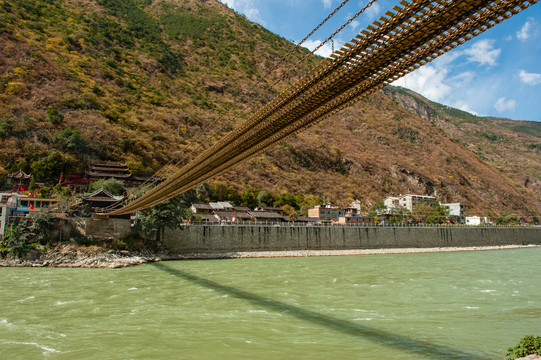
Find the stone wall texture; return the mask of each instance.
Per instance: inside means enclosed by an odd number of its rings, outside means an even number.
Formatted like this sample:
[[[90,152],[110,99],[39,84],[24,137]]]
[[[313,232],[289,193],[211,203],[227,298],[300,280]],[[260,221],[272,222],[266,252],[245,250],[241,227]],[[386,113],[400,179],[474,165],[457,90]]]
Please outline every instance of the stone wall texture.
[[[92,217],[83,219],[78,229],[84,234],[98,238],[110,238],[123,239],[134,233],[130,219],[112,218],[105,216],[93,215]]]
[[[374,249],[385,248],[413,248],[490,246],[541,244],[541,228],[529,227],[385,227],[348,227],[336,226],[332,227],[276,226],[237,226],[199,225],[197,226],[183,226],[178,229],[165,229],[162,241],[170,250],[189,253],[255,251],[318,250]]]

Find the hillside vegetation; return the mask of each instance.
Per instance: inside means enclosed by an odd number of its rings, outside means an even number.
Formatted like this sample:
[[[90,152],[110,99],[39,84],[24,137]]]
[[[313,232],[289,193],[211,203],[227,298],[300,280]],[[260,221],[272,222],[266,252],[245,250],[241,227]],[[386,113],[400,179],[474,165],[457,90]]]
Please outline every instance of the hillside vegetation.
[[[386,87],[385,93],[400,103],[403,107],[429,121],[442,130],[454,140],[458,141],[485,162],[511,178],[520,186],[524,186],[541,196],[541,122],[521,121],[490,117],[479,117],[463,111],[432,102],[413,92],[405,89],[390,87]]]
[[[61,173],[83,173],[91,161],[101,160],[126,161],[134,175],[150,175],[171,160],[187,159],[191,153],[209,145],[321,61],[315,56],[289,73],[290,67],[309,52],[304,48],[295,49],[286,63],[279,60],[294,46],[286,40],[249,21],[216,0],[0,0],[0,184],[7,173],[21,169],[34,175],[37,181],[56,183]],[[540,128],[529,123],[498,119],[473,119],[465,112],[451,117],[425,117],[380,92],[267,152],[244,163],[215,180],[240,189],[259,188],[276,194],[285,193],[311,195],[340,203],[360,199],[367,210],[386,196],[408,193],[433,194],[448,202],[463,201],[471,214],[512,211],[529,218],[538,215],[541,207],[539,158]],[[499,151],[501,142],[492,122],[497,123],[517,151]],[[272,85],[282,74],[288,74],[282,82]]]

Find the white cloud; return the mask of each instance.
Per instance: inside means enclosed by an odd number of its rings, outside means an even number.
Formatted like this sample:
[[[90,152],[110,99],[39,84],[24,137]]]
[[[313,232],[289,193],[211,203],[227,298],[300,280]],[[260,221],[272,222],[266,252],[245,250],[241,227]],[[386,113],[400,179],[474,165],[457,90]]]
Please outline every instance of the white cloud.
[[[434,101],[438,102],[442,102],[451,91],[451,87],[447,83],[447,78],[448,70],[444,67],[430,65],[426,65],[394,82],[393,85],[400,86],[413,90]]]
[[[353,31],[357,31],[355,30],[360,26],[360,22],[358,21],[352,21],[349,26],[351,27]]]
[[[332,0],[323,0],[324,7],[326,8],[330,8],[331,6]]]
[[[498,99],[494,105],[497,111],[499,112],[503,112],[507,110],[515,110],[515,109],[517,105],[516,101],[512,99],[507,100],[505,97],[502,97]]]
[[[264,25],[263,21],[259,15],[259,10],[255,4],[255,0],[219,0],[223,3],[226,4],[231,8],[240,13],[244,14],[249,20],[253,21],[258,22]]]
[[[522,69],[519,73],[519,77],[522,82],[528,85],[536,85],[541,84],[541,74],[535,73],[529,73]]]
[[[493,46],[494,40],[482,40],[475,43],[469,48],[464,50],[463,53],[468,56],[468,60],[472,62],[477,62],[481,65],[496,65],[496,60],[501,53],[501,49],[494,49]]]
[[[535,34],[535,33],[537,29],[537,25],[536,21],[532,18],[529,18],[519,31],[516,33],[517,39],[521,41],[525,41],[530,37]]]
[[[378,3],[374,3],[374,4],[367,9],[366,9],[365,13],[367,17],[371,20],[373,20],[377,19],[380,15],[381,11],[381,7]]]
[[[462,110],[475,115],[478,115],[478,113],[471,109],[470,105],[467,102],[463,100],[458,100],[451,105],[451,106],[458,109]]]
[[[330,42],[329,42],[324,45],[317,51],[316,50],[316,54],[325,57],[329,57],[332,52],[332,46]],[[303,46],[311,50],[315,49],[316,47],[320,45],[322,41],[320,40],[311,40],[309,39],[304,42],[302,46]],[[341,46],[335,42],[335,49],[337,49]]]
[[[394,82],[393,85],[405,87],[419,93],[433,101],[440,102],[445,102],[445,100],[451,94],[452,89],[467,85],[475,75],[471,72],[463,72],[450,77],[449,76],[453,68],[452,62],[461,55],[457,51],[445,54],[430,63],[403,77]]]

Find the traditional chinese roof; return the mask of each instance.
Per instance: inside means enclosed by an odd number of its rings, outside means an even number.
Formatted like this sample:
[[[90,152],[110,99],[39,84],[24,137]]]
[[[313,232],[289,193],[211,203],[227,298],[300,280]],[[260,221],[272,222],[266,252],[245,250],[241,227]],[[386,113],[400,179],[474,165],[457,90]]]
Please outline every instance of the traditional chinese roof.
[[[118,172],[118,173],[107,171],[109,172],[95,171],[88,171],[87,174],[92,177],[96,177],[119,178],[128,178],[131,176],[131,172],[126,173],[122,173]]]
[[[241,212],[239,211],[247,212],[252,210],[248,207],[238,206],[233,207],[234,211]]]
[[[214,213],[220,218],[249,218],[251,217],[249,213],[247,212],[240,211],[240,212],[231,211],[227,211],[215,210]]]
[[[128,167],[125,163],[113,162],[102,161],[97,163],[92,164],[89,171],[87,171],[87,175],[94,178],[98,177],[105,178],[116,178],[127,179],[132,175]]]
[[[253,218],[262,219],[283,219],[284,217],[280,214],[276,212],[266,211],[250,211],[249,213]]]
[[[120,162],[116,162],[100,161],[102,162],[95,163],[90,166],[92,167],[106,169],[110,169],[127,170],[128,168],[127,164],[125,163]]]
[[[272,212],[283,213],[283,209],[280,207],[279,207],[261,206],[256,208],[253,210],[260,212]]]
[[[32,176],[31,175],[24,173],[21,169],[18,171],[7,175],[8,178],[21,179],[28,179]]]
[[[192,204],[192,207],[197,210],[212,210],[214,209],[211,205],[207,204]]]
[[[233,206],[228,202],[210,202],[209,205],[212,206],[213,209],[221,210],[222,209],[233,209]]]
[[[124,196],[116,196],[112,194],[106,190],[103,187],[91,193],[87,193],[82,195],[82,198],[87,201],[104,201],[115,202],[120,201],[124,199]]]

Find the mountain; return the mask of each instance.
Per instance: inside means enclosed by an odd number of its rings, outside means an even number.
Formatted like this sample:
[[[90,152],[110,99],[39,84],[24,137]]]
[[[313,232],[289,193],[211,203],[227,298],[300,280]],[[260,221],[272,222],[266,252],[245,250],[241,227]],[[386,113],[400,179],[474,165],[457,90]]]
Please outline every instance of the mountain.
[[[7,173],[21,169],[32,173],[38,181],[55,183],[61,174],[82,173],[91,161],[101,160],[124,160],[135,175],[150,175],[169,162],[182,163],[234,127],[321,61],[321,57],[311,56],[297,68],[290,69],[309,53],[243,17],[216,0],[77,0],[3,0],[0,4],[0,183]],[[408,193],[433,194],[448,202],[463,201],[470,214],[511,211],[530,219],[541,210],[539,155],[541,140],[536,124],[500,119],[480,118],[432,103],[408,91],[388,87],[273,149],[216,178],[238,188],[259,188],[276,193],[283,192],[318,195],[335,202],[346,202],[360,198],[366,210],[386,196]],[[282,57],[291,51],[291,56],[283,62]]]
[[[541,197],[541,122],[522,121],[491,117],[481,117],[433,102],[410,90],[388,86],[383,92],[396,101],[406,109],[428,121],[444,131],[450,138],[459,142],[486,163],[494,167],[515,181],[518,186],[528,188]]]

